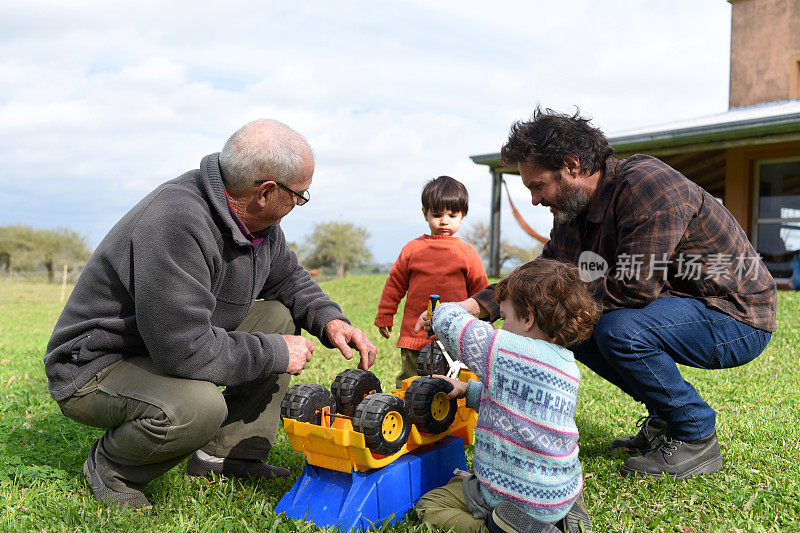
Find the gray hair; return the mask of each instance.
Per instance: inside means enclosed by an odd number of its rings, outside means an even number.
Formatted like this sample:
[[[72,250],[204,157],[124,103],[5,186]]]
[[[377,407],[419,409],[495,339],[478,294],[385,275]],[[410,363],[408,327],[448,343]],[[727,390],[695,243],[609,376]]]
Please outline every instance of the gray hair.
[[[220,168],[226,185],[232,190],[243,190],[252,186],[255,181],[261,179],[272,180],[286,185],[292,182],[299,174],[304,162],[308,158],[313,158],[313,152],[304,137],[283,123],[269,119],[260,119],[251,122],[237,130],[226,142],[219,156]]]

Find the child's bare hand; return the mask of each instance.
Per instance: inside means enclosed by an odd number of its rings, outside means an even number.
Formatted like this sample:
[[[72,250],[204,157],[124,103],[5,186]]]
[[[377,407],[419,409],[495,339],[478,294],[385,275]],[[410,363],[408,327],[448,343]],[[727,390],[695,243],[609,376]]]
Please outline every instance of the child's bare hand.
[[[414,327],[414,334],[424,330],[425,331],[432,332],[431,321],[428,317],[428,312],[424,311],[419,317]],[[432,340],[438,340],[437,336],[428,334],[431,336],[427,337]]]
[[[380,327],[378,328],[380,333],[382,337],[388,339],[390,338],[390,334],[392,330],[392,326],[387,326],[389,327]]]
[[[452,385],[452,390],[448,394],[448,398],[452,399],[457,398],[461,398],[465,397],[467,390],[467,383],[459,380],[455,379],[442,375],[434,374],[434,376],[445,380]]]

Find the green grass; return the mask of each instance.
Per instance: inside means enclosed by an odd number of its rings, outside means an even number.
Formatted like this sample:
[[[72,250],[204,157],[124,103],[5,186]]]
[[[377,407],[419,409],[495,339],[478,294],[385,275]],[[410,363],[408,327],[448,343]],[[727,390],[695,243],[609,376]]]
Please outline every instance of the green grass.
[[[686,377],[718,412],[718,432],[726,463],[720,473],[679,482],[669,479],[655,481],[624,478],[617,473],[625,457],[611,454],[608,443],[616,435],[629,434],[643,409],[584,367],[576,421],[581,432],[581,456],[586,478],[586,498],[596,531],[659,531],[670,532],[731,531],[800,531],[800,383],[798,367],[800,352],[800,294],[781,293],[778,320],[779,329],[764,354],[745,367],[718,372],[683,368]],[[271,511],[302,470],[302,457],[291,449],[282,432],[272,453],[271,462],[289,467],[295,478],[268,482],[243,481],[220,478],[209,480],[185,479],[179,466],[149,485],[154,510],[142,512],[111,509],[94,501],[80,471],[90,445],[103,431],[82,426],[64,417],[48,395],[42,362],[45,345],[61,309],[59,284],[0,282],[0,531],[315,531],[315,526],[275,516]],[[367,276],[327,282],[322,285],[357,326],[365,330],[379,348],[375,371],[384,384],[391,386],[398,364],[395,333],[391,340],[381,339],[372,323],[384,276]],[[329,384],[340,370],[356,365],[318,344],[314,359],[300,380]],[[427,530],[412,517],[393,531]]]

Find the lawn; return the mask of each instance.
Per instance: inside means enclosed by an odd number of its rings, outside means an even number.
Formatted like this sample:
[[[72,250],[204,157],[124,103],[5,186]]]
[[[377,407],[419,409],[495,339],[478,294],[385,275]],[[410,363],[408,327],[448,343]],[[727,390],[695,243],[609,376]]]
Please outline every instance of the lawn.
[[[686,376],[718,413],[717,429],[726,463],[720,472],[685,481],[628,479],[617,473],[625,457],[610,453],[609,444],[614,436],[630,433],[643,408],[583,367],[577,417],[586,483],[585,495],[596,531],[657,531],[674,532],[729,531],[800,531],[800,370],[800,294],[782,293],[779,300],[778,329],[765,353],[750,364],[734,370],[706,371],[684,368]],[[83,427],[64,417],[49,396],[42,361],[45,345],[61,309],[60,285],[0,281],[0,531],[315,531],[315,526],[275,516],[271,511],[302,470],[302,457],[293,451],[281,433],[270,460],[293,470],[293,479],[261,482],[224,479],[185,479],[180,466],[150,484],[149,495],[156,508],[144,512],[113,510],[94,501],[80,470],[90,444],[103,433],[100,429]],[[356,326],[363,328],[378,346],[378,361],[373,369],[387,388],[391,388],[398,363],[395,334],[391,340],[381,339],[372,323],[384,277],[370,276],[325,282],[322,287],[340,304]],[[356,365],[318,344],[314,359],[299,380],[327,384],[344,368]],[[389,531],[428,530],[411,515],[408,522]]]

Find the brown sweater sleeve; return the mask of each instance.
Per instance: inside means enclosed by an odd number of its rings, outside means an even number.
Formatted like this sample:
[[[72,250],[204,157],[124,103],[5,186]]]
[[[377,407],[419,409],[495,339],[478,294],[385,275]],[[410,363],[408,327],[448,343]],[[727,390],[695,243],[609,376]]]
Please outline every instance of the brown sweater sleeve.
[[[478,293],[472,296],[478,303],[488,314],[486,321],[493,322],[500,318],[499,311],[499,306],[495,301],[495,288],[496,284],[492,284],[487,287]]]

